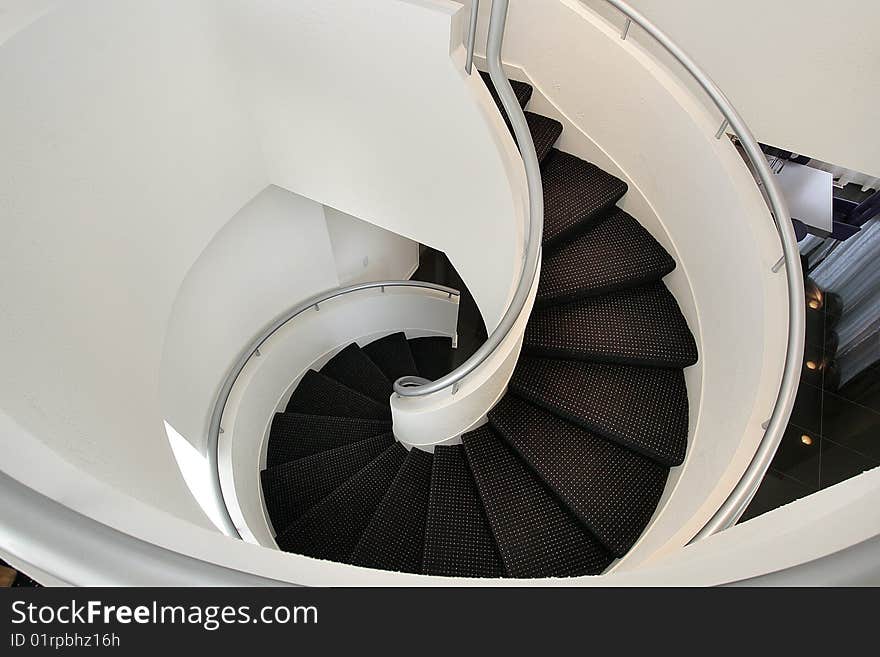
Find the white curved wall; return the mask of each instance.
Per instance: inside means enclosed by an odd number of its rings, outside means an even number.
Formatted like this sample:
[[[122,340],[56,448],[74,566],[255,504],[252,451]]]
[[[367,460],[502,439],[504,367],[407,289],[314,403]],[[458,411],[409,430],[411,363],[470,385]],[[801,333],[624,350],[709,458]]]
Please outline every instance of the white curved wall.
[[[481,79],[465,75],[461,31],[467,17],[458,3],[439,0],[404,2],[352,2],[344,0],[222,0],[234,66],[249,106],[273,183],[446,253],[470,289],[491,332],[503,314],[515,286],[521,260],[527,197],[522,161]]]
[[[82,1],[61,3],[0,45],[0,143],[4,144],[0,166],[0,356],[5,374],[0,380],[0,406],[33,434],[83,469],[141,499],[197,522],[207,523],[180,479],[164,434],[158,394],[159,370],[166,322],[181,280],[214,232],[268,183],[259,146],[223,60],[215,20],[204,2]]]
[[[628,0],[631,4],[659,25],[697,61],[724,90],[761,141],[880,178],[880,141],[876,137],[878,109],[880,105],[880,78],[876,73],[880,55],[880,42],[875,31],[880,19],[880,4],[863,0],[776,0],[739,0],[721,15],[715,3],[698,0],[659,1],[655,0]],[[601,4],[596,0],[587,0],[592,7]]]
[[[678,300],[699,343],[700,362],[685,372],[691,405],[689,452],[685,464],[674,471],[650,528],[620,566],[625,568],[686,543],[710,516],[740,477],[763,434],[762,423],[770,417],[781,377],[787,329],[787,297],[784,273],[772,274],[770,270],[781,254],[780,240],[758,189],[729,140],[714,140],[717,118],[680,78],[683,73],[670,71],[633,38],[621,41],[619,30],[576,0],[518,0],[511,5],[504,51],[505,61],[536,85],[532,109],[561,119],[566,126],[559,147],[592,161],[628,181],[630,189],[622,204],[674,255],[679,267],[665,281]]]
[[[255,2],[240,0],[62,0],[15,13],[0,42],[0,80],[5,94],[0,109],[0,231],[0,353],[6,374],[0,382],[0,408],[74,464],[141,499],[207,525],[180,478],[164,433],[160,367],[168,327],[170,351],[181,349],[171,315],[187,273],[224,225],[261,191],[273,184],[447,252],[472,287],[489,322],[499,317],[511,293],[521,249],[525,186],[519,157],[484,88],[462,72],[459,5],[438,0]],[[264,324],[272,318],[258,316],[243,294],[236,294],[237,304],[227,312]],[[188,440],[197,433],[205,411],[182,421],[180,405],[172,412]],[[221,357],[201,354],[198,367],[221,369]],[[198,392],[202,402],[209,397],[207,385]]]
[[[302,300],[322,291],[338,287],[336,267],[322,205],[271,185],[255,197],[222,228],[198,258],[182,282],[169,317],[160,373],[160,393],[162,418],[201,452],[205,450],[211,416],[220,386],[245,347],[270,321]]]

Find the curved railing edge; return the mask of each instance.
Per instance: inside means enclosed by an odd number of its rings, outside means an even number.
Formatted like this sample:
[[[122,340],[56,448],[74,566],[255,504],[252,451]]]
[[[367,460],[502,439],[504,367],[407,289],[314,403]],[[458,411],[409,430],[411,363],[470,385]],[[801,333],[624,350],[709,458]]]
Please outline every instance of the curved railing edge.
[[[0,526],[11,529],[10,536],[14,535],[18,549],[9,550],[11,555],[27,561],[26,555],[34,556],[34,547],[49,546],[50,556],[28,562],[50,576],[68,585],[159,586],[292,586],[290,583],[244,571],[198,558],[122,531],[81,513],[33,489],[0,470],[0,486],[5,504]],[[66,552],[58,546],[69,546],[72,540],[77,548]],[[80,578],[71,580],[70,572],[77,572]]]
[[[623,14],[627,18],[620,38],[626,39],[632,23],[636,24],[663,47],[694,79],[708,95],[723,116],[723,121],[715,136],[720,139],[728,129],[736,136],[763,190],[763,194],[776,225],[782,248],[782,258],[770,268],[774,273],[784,266],[786,274],[789,299],[789,329],[783,373],[776,402],[770,418],[765,424],[764,436],[749,465],[733,490],[712,517],[691,540],[698,540],[729,527],[735,523],[746,509],[768,469],[784,433],[796,397],[802,361],[805,330],[805,302],[799,249],[787,204],[778,186],[761,149],[745,122],[726,96],[708,75],[676,44],[647,18],[622,0],[604,0]]]
[[[452,372],[432,382],[421,384],[408,377],[395,381],[394,390],[400,397],[422,397],[452,387],[455,393],[460,382],[486,361],[506,339],[525,307],[535,280],[539,273],[544,211],[542,182],[537,154],[525,116],[509,81],[504,73],[501,56],[509,0],[494,0],[491,9],[487,47],[487,61],[491,80],[500,98],[509,120],[524,163],[529,195],[528,233],[524,251],[523,263],[517,287],[504,315],[489,337],[473,355]]]
[[[301,314],[313,308],[320,311],[320,305],[338,297],[365,290],[404,287],[427,289],[447,294],[449,298],[460,297],[460,291],[442,285],[426,282],[410,280],[384,280],[386,281],[365,282],[336,288],[319,293],[279,315],[253,338],[244,349],[228,372],[221,385],[214,404],[209,425],[207,451],[208,463],[211,479],[212,494],[217,502],[220,512],[221,531],[232,537],[242,538],[229,513],[223,493],[220,474],[219,452],[222,416],[235,383],[247,364],[265,342],[286,324]]]

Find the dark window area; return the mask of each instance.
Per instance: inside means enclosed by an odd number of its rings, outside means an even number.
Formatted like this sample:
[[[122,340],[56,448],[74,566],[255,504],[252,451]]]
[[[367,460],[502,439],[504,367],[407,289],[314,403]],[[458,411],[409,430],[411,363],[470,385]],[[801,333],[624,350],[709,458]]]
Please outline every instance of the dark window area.
[[[797,400],[787,429],[771,467],[755,497],[741,520],[746,520],[880,466],[880,265],[880,221],[879,217],[864,224],[858,232],[844,241],[807,235],[800,242],[806,285],[806,333],[804,361]]]

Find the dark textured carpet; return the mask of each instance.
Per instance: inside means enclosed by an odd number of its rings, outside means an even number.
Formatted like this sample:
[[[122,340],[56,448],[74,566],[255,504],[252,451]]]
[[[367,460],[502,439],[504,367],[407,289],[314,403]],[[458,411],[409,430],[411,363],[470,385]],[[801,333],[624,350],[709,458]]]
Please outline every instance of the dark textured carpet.
[[[554,245],[571,239],[597,222],[614,207],[627,191],[626,183],[588,162],[567,153],[553,149],[544,161],[542,168],[545,213],[543,242],[545,246]]]
[[[412,339],[408,341],[420,376],[433,381],[451,372],[452,368],[454,350],[452,348],[452,342],[450,338],[439,336],[433,336]]]
[[[618,208],[614,208],[609,215],[584,234],[554,251],[544,254],[536,303],[538,307],[627,289],[660,280],[675,269],[675,262],[662,246],[632,217]]]
[[[439,446],[435,448],[425,535],[425,547],[423,565],[424,573],[432,575],[466,577],[500,577],[503,573],[503,566],[477,493],[476,487],[466,462],[464,448],[460,445],[448,446]]]
[[[654,459],[667,466],[679,465],[684,459],[688,429],[688,399],[682,371],[656,368],[644,368],[522,356],[510,383],[510,390],[564,418]]]
[[[368,419],[390,419],[390,409],[387,403],[383,405],[323,374],[310,370],[304,376],[294,391],[285,411],[336,417],[352,417]]]
[[[323,559],[347,562],[359,539],[407,456],[407,450],[398,443],[394,443],[354,476],[349,479],[277,537],[278,546],[283,550]]]
[[[519,103],[522,108],[526,107],[533,93],[533,89],[531,85],[519,81],[511,80],[510,83]],[[494,101],[499,110],[507,121],[507,116],[492,82],[489,73],[481,71],[480,74]]]
[[[465,452],[496,542],[507,572],[512,577],[565,577],[600,574],[614,558],[596,539],[547,489],[528,468],[487,425],[463,436]]]
[[[424,547],[425,526],[433,458],[431,454],[414,448],[410,452],[360,539],[352,555],[351,562],[356,565],[394,571],[421,573]]]
[[[355,344],[351,344],[337,354],[320,369],[321,373],[366,396],[381,404],[387,404],[393,391],[392,384],[377,365]]]
[[[563,127],[561,123],[557,120],[530,112],[524,112],[527,122],[534,144],[537,156],[539,162],[543,162],[562,133]]]
[[[692,365],[697,361],[696,345],[693,337],[675,299],[661,281],[650,285],[608,295],[586,298],[566,304],[537,310],[532,314],[524,336],[524,351],[532,355],[644,366],[682,368]]]
[[[597,537],[615,556],[623,556],[631,548],[651,518],[665,486],[668,468],[646,457],[598,436],[513,395],[507,395],[489,414],[491,425],[531,467],[537,475]]]
[[[371,438],[280,465],[261,472],[261,479],[267,510],[276,533],[281,533],[284,529],[380,454],[385,449],[395,442],[391,433]]]
[[[404,333],[394,333],[373,342],[363,347],[363,351],[374,361],[392,384],[398,379],[405,376],[414,376],[418,374],[417,368]]]

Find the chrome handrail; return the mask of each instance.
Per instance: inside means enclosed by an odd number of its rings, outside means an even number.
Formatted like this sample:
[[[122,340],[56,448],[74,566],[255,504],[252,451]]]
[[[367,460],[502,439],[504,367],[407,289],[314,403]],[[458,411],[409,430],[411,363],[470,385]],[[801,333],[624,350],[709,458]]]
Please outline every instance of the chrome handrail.
[[[452,387],[454,394],[462,380],[476,369],[490,357],[507,337],[524,309],[539,269],[544,213],[542,180],[536,151],[524,113],[503,70],[501,55],[509,0],[494,0],[491,9],[487,46],[487,62],[491,79],[508,117],[524,163],[529,194],[528,232],[525,245],[523,263],[517,288],[506,312],[485,343],[466,361],[452,372],[430,383],[420,383],[412,377],[404,377],[394,382],[394,390],[400,397],[421,397]],[[476,20],[472,19],[472,25],[476,25]]]
[[[782,258],[770,268],[775,274],[785,265],[789,298],[789,329],[784,368],[778,395],[771,417],[764,425],[765,434],[748,467],[731,493],[713,516],[695,536],[693,540],[699,540],[733,525],[747,508],[766,472],[782,438],[795,401],[802,362],[805,330],[805,301],[799,249],[788,207],[759,145],[742,118],[725,95],[709,76],[679,46],[642,14],[621,0],[604,0],[627,17],[620,38],[626,40],[633,22],[664,48],[688,73],[708,95],[724,118],[714,137],[719,140],[728,130],[736,136],[758,180],[776,226],[782,246]]]
[[[460,297],[460,292],[447,286],[426,282],[407,280],[384,280],[386,281],[366,282],[337,288],[320,293],[298,304],[277,317],[255,336],[242,352],[226,376],[219,391],[213,408],[209,427],[207,452],[213,497],[219,502],[221,529],[226,535],[241,538],[240,534],[228,512],[221,485],[219,461],[219,437],[222,431],[221,424],[223,414],[230,395],[236,381],[247,364],[255,355],[259,355],[260,349],[267,340],[286,324],[308,310],[320,311],[321,305],[333,299],[356,292],[372,289],[380,289],[384,293],[387,288],[397,288],[402,287],[426,289],[448,294],[448,298]]]

